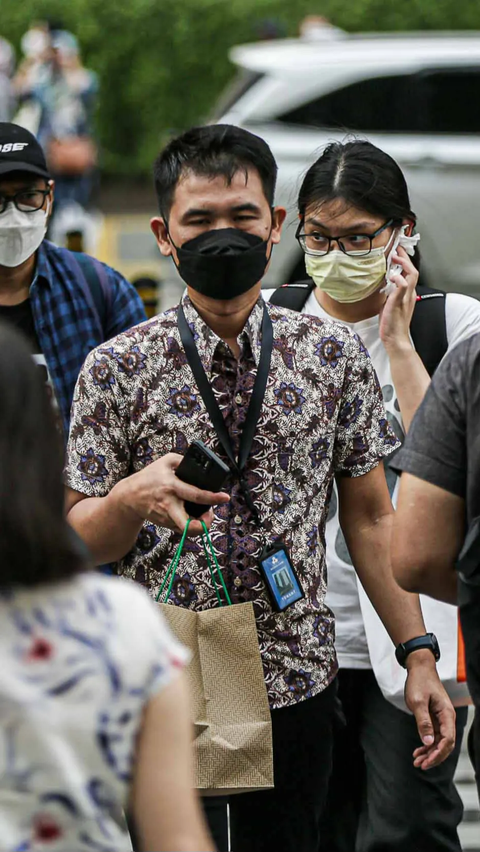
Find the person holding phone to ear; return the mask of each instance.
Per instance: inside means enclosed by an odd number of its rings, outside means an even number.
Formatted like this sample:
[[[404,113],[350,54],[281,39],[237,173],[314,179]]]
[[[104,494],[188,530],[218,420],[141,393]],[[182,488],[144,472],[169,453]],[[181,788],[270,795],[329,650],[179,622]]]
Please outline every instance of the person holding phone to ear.
[[[298,198],[299,224],[296,235],[304,254],[309,281],[263,293],[264,297],[277,304],[324,319],[338,319],[361,337],[369,352],[380,383],[389,422],[401,442],[430,382],[430,376],[445,352],[480,329],[480,305],[475,299],[455,293],[446,294],[418,286],[419,272],[418,234],[405,179],[395,160],[366,140],[330,144],[305,175]],[[419,743],[415,719],[384,698],[372,669],[371,610],[357,579],[340,525],[337,493],[334,489],[326,529],[328,580],[327,601],[336,617],[336,648],[340,664],[339,689],[347,725],[337,736],[328,802],[321,834],[322,847],[332,852],[371,852],[380,848],[384,852],[461,852],[457,830],[463,807],[453,781],[466,719],[466,708],[457,708],[455,750],[446,761],[423,774],[411,762]],[[397,478],[387,462],[386,473],[392,500],[396,502]],[[434,661],[429,649],[414,652],[426,654]],[[392,667],[396,664],[391,644]]]

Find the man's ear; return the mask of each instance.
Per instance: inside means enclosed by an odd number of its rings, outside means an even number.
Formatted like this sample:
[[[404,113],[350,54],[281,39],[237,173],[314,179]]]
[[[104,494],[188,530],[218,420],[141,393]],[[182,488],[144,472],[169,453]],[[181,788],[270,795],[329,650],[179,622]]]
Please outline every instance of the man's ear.
[[[47,185],[50,190],[50,194],[47,198],[48,208],[48,218],[49,220],[52,214],[54,200],[55,182],[52,180],[48,180]]]
[[[272,218],[272,232],[271,237],[272,243],[277,244],[280,242],[281,234],[282,227],[286,217],[287,213],[286,209],[282,207],[278,206],[273,209]]]
[[[151,229],[154,235],[162,255],[167,256],[171,256],[173,253],[173,248],[169,239],[168,228],[166,223],[163,217],[153,217],[150,222]]]

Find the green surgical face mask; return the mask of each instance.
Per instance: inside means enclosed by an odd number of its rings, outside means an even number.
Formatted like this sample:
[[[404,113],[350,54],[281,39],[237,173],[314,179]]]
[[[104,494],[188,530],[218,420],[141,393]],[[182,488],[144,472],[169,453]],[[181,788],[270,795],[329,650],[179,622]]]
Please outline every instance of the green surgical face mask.
[[[382,283],[386,275],[387,269],[387,254],[391,240],[386,246],[374,249],[367,255],[360,256],[353,254],[348,255],[339,250],[331,251],[327,254],[319,256],[309,255],[305,256],[306,269],[318,288],[325,292],[334,300],[343,303],[351,303],[363,300],[376,291]]]

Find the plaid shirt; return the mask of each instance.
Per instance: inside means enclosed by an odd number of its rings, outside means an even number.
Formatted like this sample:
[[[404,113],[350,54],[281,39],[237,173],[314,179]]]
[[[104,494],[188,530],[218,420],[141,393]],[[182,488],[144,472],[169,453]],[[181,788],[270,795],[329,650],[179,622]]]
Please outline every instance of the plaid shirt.
[[[140,298],[135,289],[121,274],[104,264],[100,264],[106,285],[106,323],[103,329],[91,294],[73,253],[44,240],[37,253],[36,275],[30,289],[30,297],[36,333],[48,367],[61,413],[65,436],[68,435],[71,403],[77,377],[85,359],[93,348],[146,319],[144,308]]]

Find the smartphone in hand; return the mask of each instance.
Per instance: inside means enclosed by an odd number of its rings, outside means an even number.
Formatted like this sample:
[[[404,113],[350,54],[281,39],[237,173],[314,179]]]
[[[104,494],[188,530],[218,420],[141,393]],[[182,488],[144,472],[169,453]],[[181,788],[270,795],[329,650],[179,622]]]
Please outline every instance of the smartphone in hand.
[[[396,252],[401,240],[405,235],[408,226],[402,226],[393,243],[392,248],[387,259],[387,264],[386,281],[388,286],[395,289],[397,285],[391,280],[391,274],[400,274],[403,272],[403,268],[399,263],[394,263],[392,258],[394,253]]]
[[[177,477],[186,483],[200,488],[214,492],[220,491],[227,477],[230,473],[230,468],[211,450],[201,440],[195,440],[189,447],[175,472]],[[209,506],[185,501],[185,508],[190,517],[195,518],[199,517],[211,507]]]

